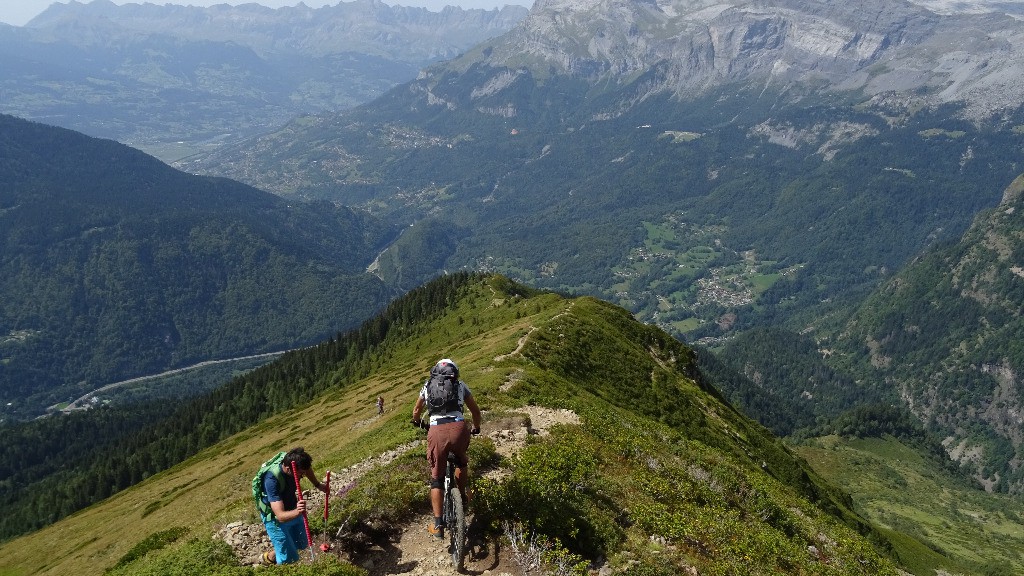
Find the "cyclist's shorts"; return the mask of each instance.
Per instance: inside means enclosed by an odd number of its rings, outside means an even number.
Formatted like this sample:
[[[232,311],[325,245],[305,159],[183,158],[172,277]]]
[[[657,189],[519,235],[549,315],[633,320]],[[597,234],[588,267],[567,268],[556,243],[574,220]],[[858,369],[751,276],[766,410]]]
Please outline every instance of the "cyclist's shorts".
[[[462,466],[466,466],[468,462],[467,453],[471,436],[470,428],[464,420],[445,424],[434,425],[429,428],[427,458],[431,471],[431,479],[444,479],[448,451],[454,452]]]

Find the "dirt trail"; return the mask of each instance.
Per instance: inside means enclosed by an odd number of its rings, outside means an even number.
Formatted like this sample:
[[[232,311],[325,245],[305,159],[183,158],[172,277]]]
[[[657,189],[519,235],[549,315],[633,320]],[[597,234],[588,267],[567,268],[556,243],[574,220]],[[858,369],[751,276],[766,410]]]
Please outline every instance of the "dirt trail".
[[[425,530],[431,516],[423,515],[400,527],[395,536],[374,542],[354,557],[334,548],[327,553],[336,554],[368,571],[369,576],[386,576],[400,574],[415,576],[440,576],[456,574],[447,551],[447,539],[440,541]],[[558,423],[579,424],[579,417],[572,411],[533,407],[516,410],[526,415],[529,420],[519,417],[508,417],[493,421],[485,417],[482,433],[493,441],[498,452],[504,456],[512,456],[522,448],[530,435],[547,435],[550,427]],[[512,551],[503,549],[499,541],[485,540],[479,528],[473,521],[470,507],[468,538],[469,544],[461,574],[483,576],[520,576],[525,572],[514,560]],[[219,530],[215,535],[229,543],[243,564],[258,564],[261,552],[272,549],[261,524],[234,522]],[[332,495],[374,468],[385,464],[409,450],[425,450],[422,440],[402,446],[331,474]],[[323,510],[323,495],[315,491],[308,493],[311,510]],[[488,475],[499,478],[508,472],[498,469]],[[316,547],[323,541],[323,534],[313,534]],[[309,552],[302,552],[303,559]]]

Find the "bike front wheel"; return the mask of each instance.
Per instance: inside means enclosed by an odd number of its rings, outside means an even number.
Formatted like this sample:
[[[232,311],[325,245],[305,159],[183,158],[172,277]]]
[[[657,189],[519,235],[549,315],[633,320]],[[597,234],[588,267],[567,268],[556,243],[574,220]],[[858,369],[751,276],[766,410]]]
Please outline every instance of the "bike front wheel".
[[[449,532],[450,543],[449,548],[454,568],[459,571],[462,567],[466,532],[465,513],[461,494],[457,487],[452,486],[449,491],[447,501],[448,505],[446,522]]]

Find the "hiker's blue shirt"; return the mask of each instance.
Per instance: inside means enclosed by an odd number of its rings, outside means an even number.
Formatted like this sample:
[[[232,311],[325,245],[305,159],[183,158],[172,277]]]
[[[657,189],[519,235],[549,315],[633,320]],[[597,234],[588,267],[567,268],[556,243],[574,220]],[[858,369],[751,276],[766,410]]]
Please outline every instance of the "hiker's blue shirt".
[[[283,487],[278,481],[272,473],[265,473],[263,480],[264,493],[266,494],[265,500],[268,504],[277,501],[283,502],[285,511],[293,510],[297,508],[297,498],[295,485],[291,476],[287,474],[282,474]]]

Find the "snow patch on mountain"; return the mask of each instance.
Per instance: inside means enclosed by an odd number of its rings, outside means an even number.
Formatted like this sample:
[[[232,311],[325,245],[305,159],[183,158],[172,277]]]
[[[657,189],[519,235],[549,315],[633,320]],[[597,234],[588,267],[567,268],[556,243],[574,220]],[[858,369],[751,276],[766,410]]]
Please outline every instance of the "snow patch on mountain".
[[[909,0],[913,3],[934,12],[945,15],[960,14],[981,14],[995,12],[1003,13],[1020,18],[1024,18],[1024,7],[1018,2],[982,0]]]

